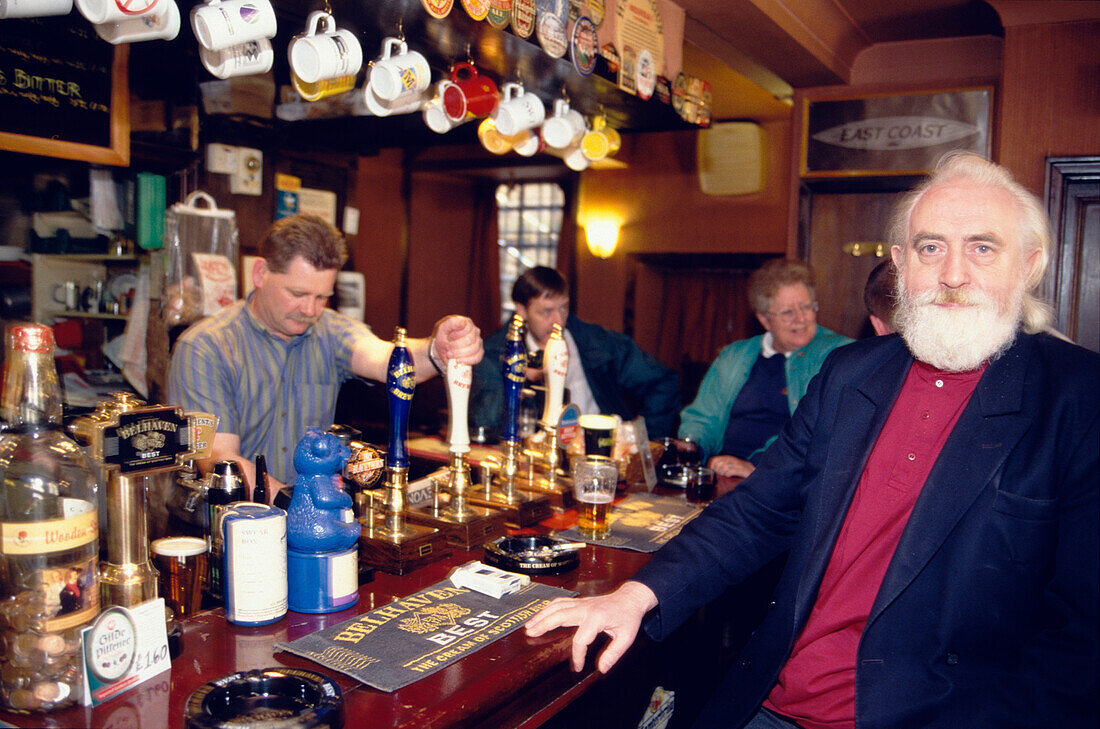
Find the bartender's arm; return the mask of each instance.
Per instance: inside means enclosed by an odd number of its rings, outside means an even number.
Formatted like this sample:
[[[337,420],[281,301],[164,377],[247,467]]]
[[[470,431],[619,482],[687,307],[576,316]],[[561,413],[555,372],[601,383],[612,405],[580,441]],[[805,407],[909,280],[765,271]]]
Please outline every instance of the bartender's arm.
[[[482,359],[483,345],[479,328],[467,317],[451,315],[436,322],[431,337],[420,339],[407,339],[407,346],[414,361],[417,382],[421,382],[435,375],[437,371],[432,359],[442,368],[450,358],[462,363],[474,365]],[[386,380],[389,359],[393,349],[392,343],[372,336],[362,338],[356,345],[352,360],[352,369],[355,374],[382,382]]]

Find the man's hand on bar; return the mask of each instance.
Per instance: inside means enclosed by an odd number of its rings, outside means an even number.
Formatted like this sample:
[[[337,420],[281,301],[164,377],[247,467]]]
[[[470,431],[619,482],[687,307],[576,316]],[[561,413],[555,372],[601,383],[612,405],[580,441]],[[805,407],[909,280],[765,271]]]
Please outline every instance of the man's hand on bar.
[[[528,621],[525,627],[527,635],[536,637],[562,626],[577,626],[572,642],[571,666],[574,671],[582,671],[588,648],[600,633],[605,633],[612,639],[596,661],[596,667],[602,673],[609,671],[633,643],[645,614],[657,605],[657,598],[650,588],[638,582],[628,581],[613,592],[595,597],[555,599]]]
[[[443,318],[436,323],[432,333],[434,341],[434,353],[441,365],[452,359],[464,364],[474,365],[483,358],[483,344],[479,328],[468,317],[453,315]]]

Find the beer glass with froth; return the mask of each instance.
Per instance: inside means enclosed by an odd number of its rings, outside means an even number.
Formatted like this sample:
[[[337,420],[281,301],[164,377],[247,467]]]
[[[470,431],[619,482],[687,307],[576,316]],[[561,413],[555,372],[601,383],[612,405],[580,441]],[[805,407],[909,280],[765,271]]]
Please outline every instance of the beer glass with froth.
[[[610,513],[618,479],[618,467],[614,461],[605,457],[589,456],[582,459],[574,459],[572,467],[572,475],[578,512],[578,529],[582,537],[586,539],[598,540],[606,538],[610,533]]]

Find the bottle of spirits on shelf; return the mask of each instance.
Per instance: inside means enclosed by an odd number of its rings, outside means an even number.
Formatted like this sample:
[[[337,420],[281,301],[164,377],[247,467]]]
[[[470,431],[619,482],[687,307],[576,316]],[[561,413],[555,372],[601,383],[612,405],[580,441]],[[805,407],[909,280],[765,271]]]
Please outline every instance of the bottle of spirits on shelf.
[[[8,325],[0,417],[5,421],[0,441],[0,684],[0,705],[18,712],[47,711],[80,702],[83,686],[81,666],[80,631],[99,613],[97,489],[96,469],[84,450],[65,434],[62,424],[62,395],[54,362],[54,340],[51,328],[37,324]]]

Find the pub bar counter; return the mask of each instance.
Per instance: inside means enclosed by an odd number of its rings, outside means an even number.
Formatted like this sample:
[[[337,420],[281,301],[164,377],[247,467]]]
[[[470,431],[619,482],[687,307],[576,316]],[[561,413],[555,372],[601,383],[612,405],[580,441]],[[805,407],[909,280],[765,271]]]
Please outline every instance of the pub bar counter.
[[[391,694],[379,691],[310,661],[282,651],[273,653],[274,643],[290,641],[342,622],[443,581],[452,567],[484,557],[482,548],[469,551],[455,550],[449,557],[401,577],[376,572],[373,580],[359,587],[360,601],[354,608],[327,614],[290,613],[276,624],[246,629],[227,623],[222,607],[201,612],[182,621],[183,650],[168,670],[132,690],[97,707],[77,707],[48,714],[22,715],[0,712],[0,721],[18,727],[182,729],[187,698],[197,689],[215,679],[244,670],[281,666],[312,671],[331,677],[342,690],[347,727],[367,726],[400,729],[427,729],[438,727],[532,728],[542,724],[593,685],[599,676],[590,662],[580,674],[571,672],[568,662],[572,630],[563,630],[532,640],[520,629],[447,667]],[[631,577],[649,558],[649,554],[591,546],[581,551],[579,568],[561,575],[536,577],[540,582],[590,595],[609,591]]]

